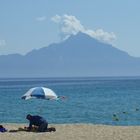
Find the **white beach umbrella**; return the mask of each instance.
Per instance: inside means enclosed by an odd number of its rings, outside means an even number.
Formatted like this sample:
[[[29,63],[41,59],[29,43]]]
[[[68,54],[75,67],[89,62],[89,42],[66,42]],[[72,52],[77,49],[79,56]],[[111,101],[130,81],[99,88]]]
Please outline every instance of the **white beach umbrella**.
[[[55,100],[59,99],[59,98],[54,91],[48,88],[42,87],[35,87],[30,89],[21,97],[21,98],[25,100],[33,98],[42,99],[51,100]]]

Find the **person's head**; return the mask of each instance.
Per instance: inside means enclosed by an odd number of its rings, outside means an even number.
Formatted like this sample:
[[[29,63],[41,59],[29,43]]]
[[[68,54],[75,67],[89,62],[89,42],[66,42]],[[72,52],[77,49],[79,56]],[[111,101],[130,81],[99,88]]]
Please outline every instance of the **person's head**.
[[[1,126],[0,124],[0,128],[3,128],[2,124]]]
[[[30,120],[32,117],[32,115],[28,114],[26,117],[26,119]]]

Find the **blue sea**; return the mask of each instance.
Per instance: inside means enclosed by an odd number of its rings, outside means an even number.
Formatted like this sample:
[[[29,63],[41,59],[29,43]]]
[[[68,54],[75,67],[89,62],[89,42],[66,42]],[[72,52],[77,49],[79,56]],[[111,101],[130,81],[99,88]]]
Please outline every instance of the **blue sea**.
[[[140,77],[89,77],[85,78],[26,78],[0,79],[0,123],[24,123],[28,122],[25,118],[27,114],[40,115],[46,118],[49,123],[91,123],[95,124],[118,125],[140,125]],[[41,99],[22,100],[21,96],[31,88],[34,87],[38,87],[40,86],[47,87],[52,89],[59,96],[66,96],[65,100],[50,101]]]

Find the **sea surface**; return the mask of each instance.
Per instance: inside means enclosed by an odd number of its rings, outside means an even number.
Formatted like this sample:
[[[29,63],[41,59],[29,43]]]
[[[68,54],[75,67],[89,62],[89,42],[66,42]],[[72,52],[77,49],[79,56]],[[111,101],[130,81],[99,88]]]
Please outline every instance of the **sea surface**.
[[[140,125],[140,77],[89,77],[85,78],[26,78],[0,79],[0,123],[26,123],[28,122],[25,118],[27,114],[40,115],[46,118],[49,123],[91,123],[95,124],[118,125]],[[40,99],[21,100],[21,96],[28,91],[31,87],[38,87],[40,86],[47,87],[52,89],[58,96],[66,96],[66,99],[62,100],[55,101],[51,101]]]

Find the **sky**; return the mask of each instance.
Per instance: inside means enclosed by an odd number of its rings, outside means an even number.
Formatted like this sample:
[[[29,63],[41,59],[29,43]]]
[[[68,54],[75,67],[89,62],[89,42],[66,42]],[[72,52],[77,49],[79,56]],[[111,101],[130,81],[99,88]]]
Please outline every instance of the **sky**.
[[[92,37],[104,42],[111,44],[118,49],[123,50],[130,54],[131,56],[140,57],[140,40],[139,36],[140,32],[140,14],[140,0],[77,0],[70,0],[72,1],[64,0],[0,0],[0,55],[10,54],[14,53],[25,54],[29,52],[34,49],[38,49],[47,46],[52,43],[59,42],[63,40],[68,38],[71,34],[76,34],[80,31],[89,35]]]

